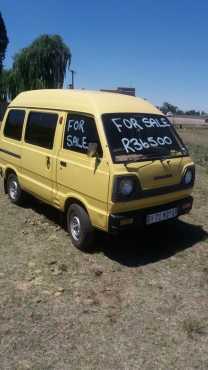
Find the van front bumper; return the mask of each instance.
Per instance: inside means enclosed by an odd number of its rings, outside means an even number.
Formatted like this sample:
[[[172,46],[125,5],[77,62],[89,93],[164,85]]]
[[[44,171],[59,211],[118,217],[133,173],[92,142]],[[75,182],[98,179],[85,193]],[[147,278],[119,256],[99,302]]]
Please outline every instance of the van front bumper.
[[[130,228],[135,228],[139,226],[143,227],[147,225],[147,216],[160,212],[162,212],[170,209],[177,208],[177,216],[172,218],[176,218],[179,216],[184,214],[189,213],[192,208],[193,202],[193,197],[190,196],[183,199],[177,201],[154,207],[137,210],[122,213],[110,214],[109,219],[109,232],[114,232]]]

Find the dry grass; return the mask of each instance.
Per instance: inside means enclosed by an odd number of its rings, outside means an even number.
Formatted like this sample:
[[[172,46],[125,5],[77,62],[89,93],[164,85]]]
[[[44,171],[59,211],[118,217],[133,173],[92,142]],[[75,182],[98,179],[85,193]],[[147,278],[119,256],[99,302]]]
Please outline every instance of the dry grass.
[[[183,137],[184,141],[187,145],[189,147],[190,153],[193,157],[196,163],[207,168],[208,164],[208,128],[206,129],[186,129],[178,130],[179,134]]]
[[[156,226],[144,231],[124,234],[118,238],[112,238],[101,234],[97,235],[96,248],[94,254],[83,254],[73,248],[65,231],[59,223],[59,214],[54,210],[32,200],[23,209],[10,204],[1,187],[0,200],[0,370],[22,370],[27,369],[42,370],[143,369],[208,369],[208,332],[207,328],[208,286],[208,201],[208,177],[205,166],[197,166],[197,180],[195,190],[195,205],[191,214],[176,222]],[[191,134],[182,133],[188,144],[192,144]],[[207,146],[202,135],[200,147]]]
[[[183,326],[184,330],[189,338],[193,339],[197,339],[196,336],[197,335],[201,336],[202,335],[208,335],[208,323],[207,318],[202,319],[194,318],[188,317],[190,318],[185,319],[183,323]]]

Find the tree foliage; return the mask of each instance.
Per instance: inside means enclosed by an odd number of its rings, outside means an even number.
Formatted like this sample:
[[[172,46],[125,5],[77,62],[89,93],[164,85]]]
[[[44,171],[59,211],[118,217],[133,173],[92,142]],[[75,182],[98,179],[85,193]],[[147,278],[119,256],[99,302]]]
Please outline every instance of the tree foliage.
[[[1,75],[0,82],[0,101],[6,101],[11,100],[20,92],[19,87],[20,89],[20,80],[18,80],[18,78],[14,70],[12,69],[8,70],[3,70]]]
[[[0,101],[6,101],[8,96],[8,78],[9,80],[8,76],[9,72],[5,70],[2,70],[0,77]]]
[[[202,115],[207,115],[207,113],[203,111],[202,112],[194,110],[192,110],[184,111],[178,108],[178,107],[171,104],[167,102],[164,102],[162,106],[158,108],[165,114],[167,114],[169,112],[173,113],[171,114],[184,115],[193,115],[198,116]]]
[[[18,91],[46,88],[61,88],[63,85],[66,69],[70,66],[71,58],[71,53],[69,48],[64,43],[62,39],[59,35],[42,35],[33,42],[29,47],[25,48],[14,57],[12,80],[18,82]]]
[[[166,113],[170,112],[174,114],[178,111],[178,107],[171,104],[167,102],[164,102],[162,106],[161,108],[160,106],[160,110],[165,114],[168,114]]]
[[[2,16],[0,11],[0,76],[3,68],[3,63],[5,56],[6,49],[9,41],[7,36],[7,32],[5,24]]]

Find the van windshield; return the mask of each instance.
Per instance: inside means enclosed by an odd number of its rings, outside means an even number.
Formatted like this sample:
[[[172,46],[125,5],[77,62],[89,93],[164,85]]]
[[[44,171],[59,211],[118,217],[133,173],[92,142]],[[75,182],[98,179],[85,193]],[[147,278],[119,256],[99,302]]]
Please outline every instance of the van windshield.
[[[103,114],[102,117],[105,132],[112,157],[113,163],[133,162],[133,161],[157,159],[188,155],[187,149],[173,127],[169,120],[165,116],[153,114],[129,113],[115,113],[111,114]]]

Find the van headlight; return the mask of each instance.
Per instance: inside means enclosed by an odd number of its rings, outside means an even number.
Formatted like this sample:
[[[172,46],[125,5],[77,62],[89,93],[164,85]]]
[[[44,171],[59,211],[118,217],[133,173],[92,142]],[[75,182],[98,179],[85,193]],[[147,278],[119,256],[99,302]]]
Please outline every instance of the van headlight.
[[[132,179],[130,178],[125,178],[127,179],[122,179],[119,184],[119,193],[123,195],[124,196],[128,196],[133,192],[134,188],[134,183]]]
[[[136,199],[138,196],[139,188],[140,190],[139,182],[136,176],[117,176],[114,181],[112,199],[114,202],[117,201],[126,201]]]
[[[192,167],[188,167],[185,171],[184,175],[183,176],[183,184],[186,186],[192,185],[194,184],[195,176],[195,168],[193,165]]]

